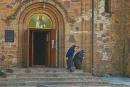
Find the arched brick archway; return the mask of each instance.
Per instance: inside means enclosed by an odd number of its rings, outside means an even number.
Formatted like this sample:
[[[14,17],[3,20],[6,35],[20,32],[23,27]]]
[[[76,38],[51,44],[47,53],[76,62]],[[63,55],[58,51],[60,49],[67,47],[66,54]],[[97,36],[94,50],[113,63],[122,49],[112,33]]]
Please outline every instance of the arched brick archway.
[[[24,6],[26,7],[22,7],[21,12],[20,12],[18,17],[17,18],[19,19],[18,26],[18,57],[20,61],[22,61],[24,66],[29,66],[28,63],[28,45],[29,47],[27,36],[28,38],[28,29],[27,24],[29,23],[27,23],[31,15],[35,14],[36,13],[40,13],[48,15],[52,20],[53,22],[53,26],[54,24],[53,29],[57,30],[56,31],[56,56],[55,65],[53,66],[59,67],[63,67],[64,65],[64,40],[65,36],[64,38],[65,32],[64,33],[65,25],[64,20],[65,22],[64,17],[65,16],[61,11],[60,12],[58,8],[57,10],[57,7],[52,4],[48,2],[33,2],[35,3],[31,3],[27,5]],[[45,4],[45,8],[43,7]]]

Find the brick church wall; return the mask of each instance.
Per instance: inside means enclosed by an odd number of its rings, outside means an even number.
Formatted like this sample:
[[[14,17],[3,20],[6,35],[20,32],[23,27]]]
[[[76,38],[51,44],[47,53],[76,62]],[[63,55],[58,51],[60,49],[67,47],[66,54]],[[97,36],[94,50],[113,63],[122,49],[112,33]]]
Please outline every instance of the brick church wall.
[[[123,52],[124,48],[122,47],[124,46],[123,39],[124,41],[123,35],[125,35],[121,32],[123,32],[123,22],[120,21],[124,20],[119,17],[122,15],[119,15],[121,11],[121,9],[117,8],[121,2],[114,0],[116,1],[111,1],[111,12],[105,12],[105,0],[99,0],[95,1],[95,8],[94,13],[95,11],[94,22],[95,23],[94,30],[94,56],[93,63],[94,61],[93,69],[93,73],[96,75],[104,75],[108,74],[117,75],[123,75],[124,66],[123,59]]]
[[[129,64],[128,59],[129,61],[129,51],[128,53],[129,45],[129,33],[128,35],[129,29],[128,31],[129,27],[129,5],[127,5],[128,1],[116,0],[111,0],[111,11],[110,13],[106,13],[105,10],[104,5],[105,7],[105,0],[98,0],[96,1],[95,2],[95,11],[94,9],[95,15],[95,21],[94,19],[95,24],[94,29],[95,29],[94,34],[94,55],[94,74],[97,75],[104,75],[108,74],[113,75],[129,75]]]
[[[18,7],[24,0],[2,0],[0,3],[0,14],[1,12],[0,16],[1,20],[0,21],[0,32],[1,30],[0,39],[0,54],[2,62],[1,64],[3,64],[8,67],[11,66],[16,66],[20,64],[21,64],[22,59],[19,59],[18,56],[19,54],[21,55],[23,54],[20,54],[18,50],[18,42],[19,44],[18,35],[18,25],[17,23],[18,19],[17,19],[12,22],[13,21],[8,22],[10,23],[9,25],[7,20],[6,22],[6,18],[14,13],[15,13],[15,12]],[[81,39],[82,35],[81,28],[81,20],[82,22],[81,17],[82,19],[81,14],[81,1],[79,0],[74,1],[74,0],[70,1],[72,0],[66,0],[60,1],[62,0],[56,0],[59,1],[67,11],[69,16],[73,21],[69,23],[66,23],[67,27],[66,25],[65,33],[66,31],[65,36],[66,36],[65,39],[65,47],[66,51],[71,45],[71,44],[75,44],[81,47]],[[14,42],[5,42],[5,30],[14,30]],[[22,9],[24,9],[23,7]],[[22,51],[22,48],[21,49]]]
[[[125,75],[130,77],[130,61],[129,63],[130,59],[130,4],[127,3],[130,3],[130,1],[128,0],[126,0],[124,3],[124,8],[123,9],[125,10],[121,11],[124,13],[122,13],[124,20],[123,19],[124,25],[124,29],[125,27],[124,34],[125,39],[124,40],[125,46],[124,49],[125,47],[124,51],[125,53],[124,54],[124,59],[123,57],[124,61],[124,73]]]
[[[57,0],[67,11],[68,14],[71,19],[71,21],[65,21],[66,24],[65,29],[65,54],[67,50],[72,44],[74,44],[84,49],[85,51],[84,61],[82,66],[84,70],[84,71],[91,72],[92,74],[92,70],[95,75],[103,75],[107,74],[120,75],[130,75],[130,68],[129,70],[130,63],[128,62],[130,58],[129,55],[129,45],[130,41],[129,28],[129,9],[130,5],[125,5],[130,0],[125,1],[127,0],[111,0],[111,11],[110,13],[106,13],[104,8],[105,6],[105,0],[95,0],[95,7],[94,14],[95,12],[94,19],[94,48],[93,67],[92,64],[92,23],[91,25],[92,19],[92,0]],[[22,63],[22,59],[19,59],[18,56],[20,53],[18,50],[18,43],[20,43],[18,39],[18,19],[15,20],[9,24],[9,22],[5,20],[6,18],[15,12],[17,8],[24,0],[1,0],[0,3],[0,63],[2,67],[3,65],[7,67],[16,66],[20,65]],[[5,30],[14,30],[14,42],[5,42]],[[124,3],[125,2],[125,4],[121,4]]]
[[[1,31],[0,36],[0,58],[1,58],[0,62],[1,62],[0,64],[5,66],[8,67],[11,65],[11,66],[15,66],[17,59],[17,30],[12,29],[15,27],[15,24],[11,24],[9,27],[6,20],[5,20],[7,16],[8,16],[16,10],[11,6],[11,3],[14,3],[9,1],[11,0],[8,0],[4,1],[6,0],[1,0],[0,5],[0,33]],[[5,42],[5,30],[14,30],[15,34],[14,35],[15,39],[14,37],[14,42]]]

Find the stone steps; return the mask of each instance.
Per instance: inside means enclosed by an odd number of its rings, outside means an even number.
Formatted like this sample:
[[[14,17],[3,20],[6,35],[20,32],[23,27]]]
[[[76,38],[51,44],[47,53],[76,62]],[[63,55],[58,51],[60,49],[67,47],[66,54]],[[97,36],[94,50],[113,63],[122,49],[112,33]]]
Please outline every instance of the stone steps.
[[[9,86],[5,85],[7,86],[3,85],[5,86],[0,86],[1,87],[128,87],[130,86],[118,85],[104,85],[106,86],[102,85],[92,85],[86,84],[88,85],[80,84],[66,84],[68,85],[64,84],[39,84],[41,85],[31,86],[27,86],[23,85],[25,86],[16,85],[10,86],[12,85]]]
[[[26,71],[39,72],[39,71],[46,72],[61,72],[59,71],[64,72],[69,71],[64,68],[14,68],[12,69],[16,72],[22,72]],[[78,72],[84,72],[81,70],[76,70],[76,72],[80,71]]]
[[[68,70],[64,69],[55,69],[57,70],[53,69],[52,70],[50,69],[34,69],[36,68],[32,69],[33,68],[29,69],[23,69],[17,70],[19,69],[14,69],[14,72],[12,73],[8,73],[8,76],[13,76],[11,77],[15,76],[13,77],[19,77],[17,78],[25,76],[26,77],[42,77],[40,76],[49,77],[58,77],[58,76],[62,77],[63,75],[63,77],[68,76],[91,76],[91,74],[89,73],[85,73],[81,70],[77,70],[74,72],[69,72]]]
[[[69,80],[67,81],[22,81],[18,82],[20,81],[14,82],[14,81],[0,82],[0,87],[3,86],[8,86],[6,85],[11,86],[32,86],[43,85],[50,84],[48,85],[52,84],[56,84],[55,85],[57,84],[68,85],[94,85],[98,86],[96,85],[103,86],[110,85],[106,82],[98,81],[83,81],[81,80],[77,81],[79,80],[73,81]]]
[[[84,79],[88,79],[95,80],[99,80],[99,77],[85,76],[67,76],[69,77],[61,76],[55,76],[49,77],[45,76],[47,77],[43,76],[39,77],[35,76],[9,76],[6,78],[0,79],[0,81],[5,79],[5,80],[9,79],[7,80],[14,79],[79,79],[77,78]]]
[[[95,79],[81,78],[61,78],[57,77],[59,78],[14,78],[16,79],[13,78],[11,79],[1,80],[0,83],[9,82],[11,81],[9,80],[12,80],[14,82],[20,82],[24,81],[22,82],[27,81],[44,81],[42,82],[51,81],[49,82],[53,81],[51,82],[55,81],[59,82],[60,81],[71,81],[69,82],[74,81],[82,81],[91,82],[89,81],[96,82],[106,82],[104,81],[99,79]]]
[[[0,87],[45,87],[43,86],[46,85],[52,85],[50,86],[45,86],[46,87],[55,87],[59,86],[60,87],[73,87],[69,85],[71,85],[81,87],[86,87],[88,85],[93,86],[97,85],[95,86],[109,86],[110,84],[106,81],[102,80],[98,77],[91,76],[91,74],[87,73],[85,73],[81,70],[77,70],[74,72],[72,72],[72,73],[65,69],[51,68],[31,68],[23,69],[15,68],[13,73],[9,73],[7,74],[7,78],[0,78]],[[57,86],[53,86],[56,85],[57,85]]]
[[[7,86],[3,85],[5,86],[0,86],[1,87],[37,87],[35,86],[13,86],[15,85],[11,86]]]
[[[26,77],[30,78],[31,77],[69,77],[74,76],[74,77],[78,76],[82,76],[80,77],[85,76],[85,74],[66,74],[64,73],[60,74],[52,73],[54,74],[45,73],[47,74],[43,73],[45,74],[16,74],[8,75],[9,78],[14,78],[18,77],[16,78]],[[88,78],[90,77],[89,75]],[[87,76],[88,75],[86,75],[86,76]]]
[[[24,74],[29,73],[33,74],[42,73],[51,73],[49,74],[53,73],[57,73],[60,74],[65,73],[66,74],[71,73],[67,70],[62,68],[55,68],[57,69],[53,68],[55,69],[51,68],[46,68],[44,69],[40,68],[42,69],[38,68],[29,68],[21,69],[23,68],[17,69],[14,68],[13,70],[13,74]],[[73,74],[78,73],[85,73],[81,70],[75,70],[77,71],[73,72]],[[90,73],[86,73],[86,74],[91,75]]]

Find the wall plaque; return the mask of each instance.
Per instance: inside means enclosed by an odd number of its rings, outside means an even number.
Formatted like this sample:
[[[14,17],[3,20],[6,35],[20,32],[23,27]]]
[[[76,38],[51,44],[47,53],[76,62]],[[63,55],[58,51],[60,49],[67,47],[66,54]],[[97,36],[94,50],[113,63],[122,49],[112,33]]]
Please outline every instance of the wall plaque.
[[[5,42],[14,42],[14,30],[5,30]]]

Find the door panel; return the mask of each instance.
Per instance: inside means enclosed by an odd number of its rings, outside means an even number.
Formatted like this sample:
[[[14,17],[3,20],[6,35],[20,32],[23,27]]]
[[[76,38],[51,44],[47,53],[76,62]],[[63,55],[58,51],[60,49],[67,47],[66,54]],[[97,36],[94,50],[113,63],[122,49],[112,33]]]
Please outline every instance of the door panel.
[[[32,64],[33,52],[33,42],[32,44],[33,38],[32,39],[33,34],[32,36],[32,31],[28,31],[29,41],[29,59],[28,63],[30,67],[31,67],[33,63]]]
[[[48,32],[47,35],[46,39],[47,43],[47,49],[48,47],[47,52],[47,57],[45,61],[46,61],[45,64],[45,66],[48,66],[46,67],[50,66],[50,56],[51,58],[50,54],[51,56],[50,51],[50,32]]]
[[[51,38],[50,36],[51,40],[50,38],[50,46],[51,44],[50,48],[51,46],[50,50],[51,54],[50,61],[51,67],[56,67],[56,30],[54,29],[52,30],[51,31]]]

